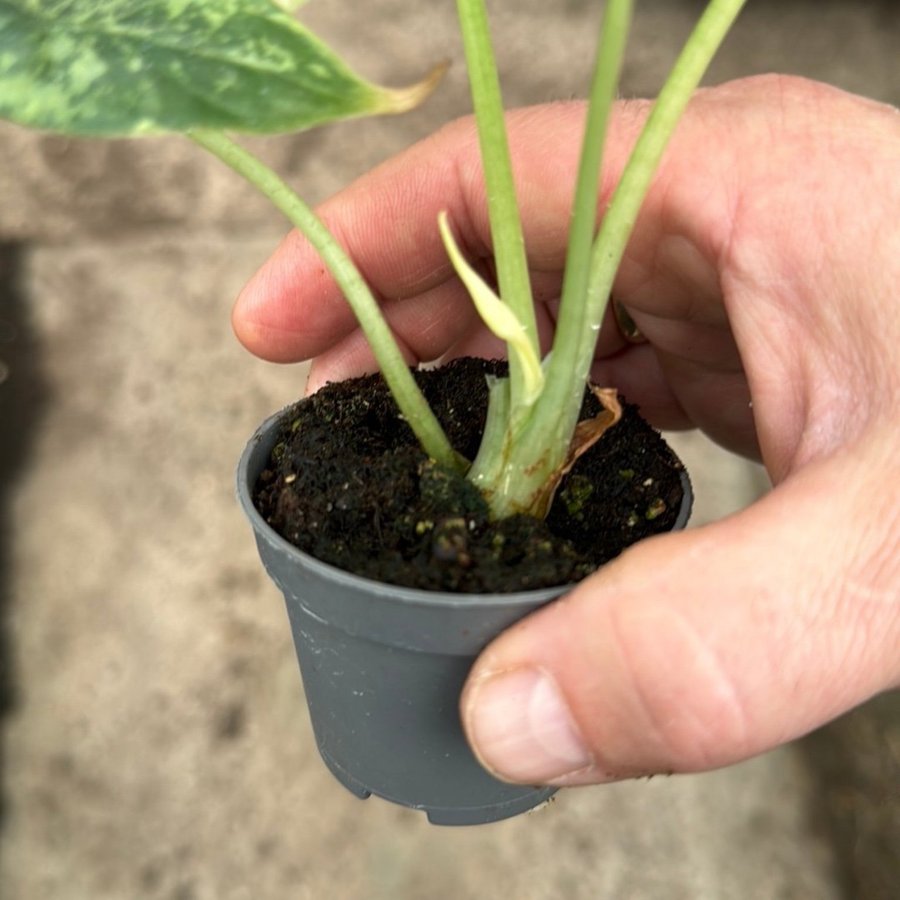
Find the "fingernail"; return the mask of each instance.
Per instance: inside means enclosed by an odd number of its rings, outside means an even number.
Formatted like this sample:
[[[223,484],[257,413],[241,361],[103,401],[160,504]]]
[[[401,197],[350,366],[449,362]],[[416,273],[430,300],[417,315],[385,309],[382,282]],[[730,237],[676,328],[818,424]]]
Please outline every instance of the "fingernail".
[[[525,668],[491,675],[473,687],[464,712],[467,730],[481,764],[500,778],[511,781],[536,784],[548,783],[591,766],[592,760],[564,698],[552,677],[541,670]]]

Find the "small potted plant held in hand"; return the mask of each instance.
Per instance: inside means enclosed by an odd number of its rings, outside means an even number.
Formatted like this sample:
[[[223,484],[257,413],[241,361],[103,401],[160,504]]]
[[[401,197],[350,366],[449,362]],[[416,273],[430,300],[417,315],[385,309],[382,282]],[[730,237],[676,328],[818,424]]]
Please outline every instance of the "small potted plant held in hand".
[[[349,257],[308,206],[274,173],[225,133],[280,133],[356,116],[407,110],[426,97],[441,71],[402,91],[380,88],[359,77],[297,21],[275,0],[0,0],[0,115],[27,126],[78,136],[109,137],[182,132],[262,190],[315,247],[351,306],[380,366],[380,375],[331,386],[264,422],[241,458],[237,486],[265,565],[286,599],[319,749],[332,772],[360,797],[373,793],[425,811],[434,823],[473,824],[507,817],[542,803],[553,790],[503,784],[483,771],[465,745],[456,704],[471,662],[492,637],[646,535],[683,527],[690,510],[690,486],[680,464],[657,435],[614,391],[587,385],[589,370],[615,273],[663,150],[710,60],[742,7],[744,0],[711,0],[663,88],[597,229],[597,202],[604,141],[632,12],[631,0],[607,0],[591,86],[557,328],[549,352],[541,352],[484,0],[457,0],[486,180],[497,283],[491,285],[464,259],[446,214],[436,223],[454,268],[486,325],[508,347],[508,362],[459,361],[430,372],[409,370],[372,293]]]

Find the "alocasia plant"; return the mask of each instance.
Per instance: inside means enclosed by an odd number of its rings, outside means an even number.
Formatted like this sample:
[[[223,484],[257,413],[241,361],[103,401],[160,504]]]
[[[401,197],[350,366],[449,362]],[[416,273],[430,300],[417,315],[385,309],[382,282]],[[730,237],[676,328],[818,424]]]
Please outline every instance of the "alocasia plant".
[[[680,115],[745,0],[711,0],[663,88],[598,229],[595,222],[602,151],[632,11],[632,0],[607,0],[588,109],[557,331],[551,352],[541,360],[526,258],[484,0],[457,0],[483,159],[498,280],[497,291],[481,280],[456,247],[446,216],[438,223],[450,258],[486,323],[509,346],[510,376],[492,382],[487,426],[479,455],[472,463],[457,455],[421,394],[368,286],[350,259],[314,213],[281,178],[226,135],[230,132],[268,134],[295,131],[338,119],[408,110],[427,96],[440,76],[439,68],[420,83],[399,91],[376,86],[357,75],[331,50],[298,23],[287,8],[300,5],[269,0],[0,0],[0,116],[30,127],[79,136],[114,137],[179,132],[217,156],[267,195],[319,252],[351,306],[400,409],[427,453],[442,465],[464,470],[485,494],[495,516],[522,511],[543,515],[559,477],[574,457],[616,418],[614,391],[606,394],[608,410],[596,423],[578,424],[584,388],[613,279],[649,184]]]

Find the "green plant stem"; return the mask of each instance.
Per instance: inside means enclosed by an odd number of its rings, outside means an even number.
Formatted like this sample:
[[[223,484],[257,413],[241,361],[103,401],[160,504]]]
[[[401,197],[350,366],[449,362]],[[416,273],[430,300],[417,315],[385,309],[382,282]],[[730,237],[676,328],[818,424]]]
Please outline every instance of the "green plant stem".
[[[537,356],[539,351],[536,321],[520,214],[517,202],[500,88],[485,7],[483,0],[458,0],[457,6],[478,130],[494,255],[496,261],[499,295],[510,307],[520,322]],[[515,357],[510,357],[511,411],[513,416],[526,405],[523,401],[524,389],[519,365]]]
[[[676,127],[710,63],[747,0],[711,0],[685,45],[651,112],[614,193],[594,245],[587,302],[591,328],[583,335],[579,369],[584,380],[587,376],[614,280],[643,203],[664,152]]]
[[[468,479],[481,490],[490,506],[492,495],[503,487],[497,484],[503,468],[504,449],[510,437],[510,401],[509,378],[488,377],[489,390],[486,422],[478,453],[467,475]]]
[[[604,216],[592,250],[585,322],[579,335],[564,334],[567,345],[553,347],[544,390],[523,428],[509,448],[505,467],[520,474],[519,478],[499,478],[510,490],[504,495],[494,494],[492,509],[497,516],[528,508],[541,487],[566,458],[580,411],[583,393],[613,282],[642,204],[671,135],[699,82],[746,0],[711,0],[683,49],[650,114]]]
[[[319,254],[349,303],[372,349],[381,371],[402,414],[416,435],[426,453],[442,465],[459,470],[465,469],[466,464],[454,450],[420,390],[370,289],[352,261],[309,206],[302,201],[281,178],[251,153],[220,132],[211,130],[193,130],[188,135],[199,145],[214,155],[261,191],[297,227]]]
[[[570,229],[560,306],[552,355],[548,366],[546,390],[549,394],[544,403],[547,407],[580,404],[584,377],[572,376],[573,363],[584,336],[593,327],[587,302],[591,276],[591,255],[597,228],[597,202],[608,125],[618,86],[633,10],[633,0],[609,0],[603,16],[599,39],[596,64],[590,92]]]

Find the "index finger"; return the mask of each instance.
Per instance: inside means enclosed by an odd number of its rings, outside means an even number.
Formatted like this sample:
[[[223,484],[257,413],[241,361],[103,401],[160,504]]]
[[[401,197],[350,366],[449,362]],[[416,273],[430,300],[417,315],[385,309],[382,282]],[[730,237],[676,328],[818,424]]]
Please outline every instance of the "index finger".
[[[437,230],[438,212],[447,210],[468,256],[477,260],[491,257],[490,238],[477,136],[473,119],[460,119],[377,168],[322,205],[318,214],[351,257],[381,303],[427,301],[427,317],[437,317],[429,331],[438,334],[460,316],[459,304],[470,302],[456,280]],[[346,337],[356,328],[353,315],[315,251],[297,231],[292,231],[241,293],[233,311],[233,326],[240,340],[256,355],[278,362],[298,361],[319,355]],[[515,111],[509,115],[510,134],[530,265],[539,273],[561,271],[577,157],[578,134],[583,120],[583,105],[577,103]],[[412,319],[421,325],[422,311]],[[402,336],[414,344],[415,334]]]
[[[321,206],[320,215],[378,296],[402,322],[401,308],[427,297],[428,308],[409,317],[410,324],[398,337],[419,359],[434,358],[453,343],[453,324],[464,314],[460,305],[469,302],[455,277],[439,237],[437,215],[447,209],[466,254],[477,261],[491,258],[491,243],[477,135],[473,118],[460,119],[371,172]],[[734,196],[734,134],[742,94],[755,95],[752,83],[737,82],[701,93],[688,108],[645,201],[616,285],[656,307],[652,294],[663,283],[664,317],[724,324],[717,267],[727,240]],[[237,336],[252,352],[269,360],[287,362],[316,357],[346,338],[356,328],[353,316],[328,272],[302,236],[293,231],[240,295],[232,318]],[[553,300],[551,273],[557,280],[563,266],[585,105],[579,101],[514,110],[507,115],[509,139],[529,265],[546,298]],[[611,122],[598,207],[604,208],[649,110],[649,102],[627,101],[616,104]],[[431,335],[447,333],[446,347],[430,345],[432,356],[416,352],[416,330],[425,320]],[[672,246],[674,237],[692,252],[658,253],[660,246]]]

